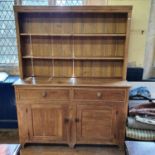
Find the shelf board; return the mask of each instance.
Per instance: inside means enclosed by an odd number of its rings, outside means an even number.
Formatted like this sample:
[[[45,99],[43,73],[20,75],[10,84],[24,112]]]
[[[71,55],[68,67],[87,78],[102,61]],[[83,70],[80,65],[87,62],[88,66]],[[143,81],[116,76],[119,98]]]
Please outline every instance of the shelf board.
[[[36,36],[51,37],[124,37],[127,35],[125,33],[119,34],[114,33],[104,34],[94,34],[96,33],[92,34],[94,33],[90,34],[43,34],[31,33],[33,34],[27,33],[20,33],[20,36],[33,36],[31,37]]]
[[[122,60],[125,58],[121,57],[75,57],[72,59],[77,60]]]
[[[89,78],[90,77],[84,78],[77,78],[73,77],[67,78],[60,77],[62,78],[52,77],[25,77],[24,80],[19,79],[15,84],[18,85],[29,85],[33,84],[42,85],[42,84],[46,85],[59,86],[57,85],[66,86],[94,86],[105,87],[109,86],[110,87],[114,87],[114,86],[119,88],[120,87],[129,87],[129,85],[127,81],[122,81],[122,77],[112,78],[104,78],[100,77],[100,78],[93,77]]]
[[[122,57],[45,57],[31,56],[24,56],[21,58],[26,59],[35,59],[50,60],[55,60],[53,59],[58,60],[115,60],[113,61],[118,60],[124,60],[124,58]]]
[[[21,58],[26,59],[36,59],[49,60],[57,59],[64,60],[70,60],[74,58],[70,57],[43,57],[39,56],[41,57],[37,56],[24,56]]]

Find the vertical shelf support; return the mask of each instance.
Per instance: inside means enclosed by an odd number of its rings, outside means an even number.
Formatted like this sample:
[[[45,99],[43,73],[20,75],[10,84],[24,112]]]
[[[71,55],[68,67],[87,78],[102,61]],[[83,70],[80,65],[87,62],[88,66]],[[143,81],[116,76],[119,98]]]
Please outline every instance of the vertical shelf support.
[[[30,49],[31,57],[31,61],[32,73],[32,77],[36,76],[35,75],[34,72],[34,68],[33,55],[33,51],[32,42],[32,38],[30,34]]]

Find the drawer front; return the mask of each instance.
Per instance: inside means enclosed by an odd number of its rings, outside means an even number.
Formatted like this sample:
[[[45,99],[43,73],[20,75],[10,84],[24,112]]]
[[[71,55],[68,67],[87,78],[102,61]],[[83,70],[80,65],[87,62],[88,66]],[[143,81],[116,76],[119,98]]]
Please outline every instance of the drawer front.
[[[35,89],[29,88],[31,89],[18,89],[18,99],[21,100],[25,100],[23,101],[30,100],[68,100],[70,97],[69,89],[45,89],[47,88],[39,89]]]
[[[124,101],[125,99],[125,90],[123,89],[115,89],[109,88],[105,89],[105,88],[103,89],[74,89],[74,99],[79,100],[103,100],[114,101],[112,100],[119,101]]]

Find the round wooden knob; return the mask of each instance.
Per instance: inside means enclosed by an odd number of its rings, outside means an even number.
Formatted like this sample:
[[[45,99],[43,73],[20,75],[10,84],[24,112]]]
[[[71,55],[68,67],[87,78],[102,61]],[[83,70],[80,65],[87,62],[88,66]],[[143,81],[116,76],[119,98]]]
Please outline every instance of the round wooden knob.
[[[47,92],[46,91],[42,93],[42,97],[46,97],[47,96]]]
[[[97,92],[97,96],[99,99],[102,95],[102,93],[101,92]]]

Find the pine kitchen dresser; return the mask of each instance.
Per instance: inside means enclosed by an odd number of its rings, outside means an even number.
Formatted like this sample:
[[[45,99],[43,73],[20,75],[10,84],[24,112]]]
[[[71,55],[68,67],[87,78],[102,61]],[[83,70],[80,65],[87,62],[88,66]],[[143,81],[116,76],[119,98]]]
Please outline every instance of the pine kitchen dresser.
[[[72,147],[77,144],[106,144],[117,145],[123,148],[125,135],[125,125],[127,112],[128,94],[129,86],[126,80],[126,74],[129,36],[132,6],[76,6],[72,7],[44,6],[14,6],[16,21],[16,26],[18,47],[20,78],[15,84],[16,100],[17,107],[20,142],[23,146],[26,143],[40,143],[63,144],[67,144]]]

